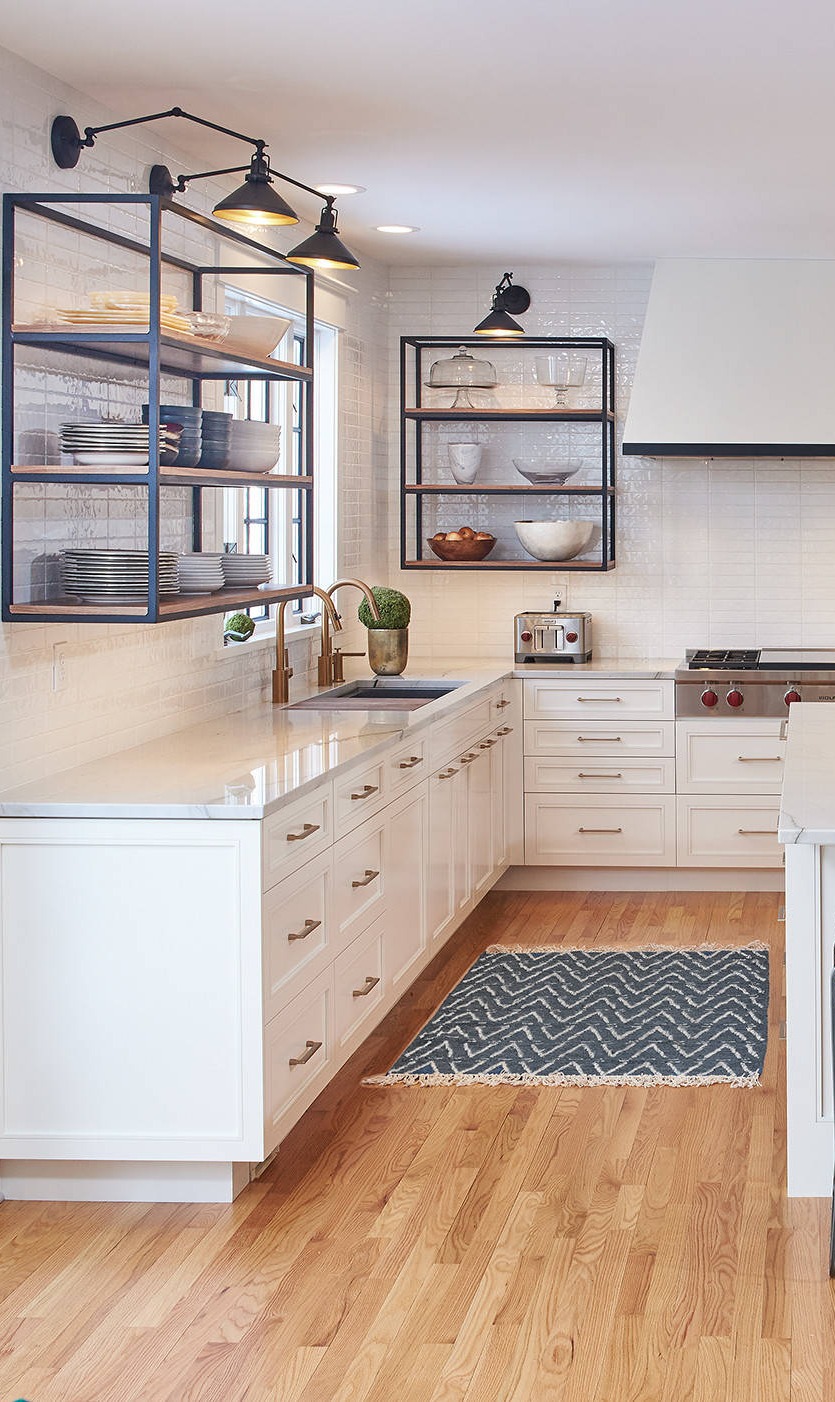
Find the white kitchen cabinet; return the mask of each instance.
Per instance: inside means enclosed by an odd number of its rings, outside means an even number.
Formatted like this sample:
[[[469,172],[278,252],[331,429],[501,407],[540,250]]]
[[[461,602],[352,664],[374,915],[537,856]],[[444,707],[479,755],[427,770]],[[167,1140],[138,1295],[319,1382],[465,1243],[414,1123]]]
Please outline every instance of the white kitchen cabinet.
[[[280,1013],[267,1024],[264,1034],[264,1126],[260,1157],[266,1157],[278,1144],[286,1131],[313,1101],[334,1072],[334,1044],[333,973],[330,967],[315,979]]]
[[[525,792],[585,793],[596,792],[675,793],[675,759],[669,758],[651,759],[625,755],[610,758],[583,754],[580,759],[571,760],[528,756],[525,760]]]
[[[459,766],[450,765],[432,774],[428,787],[429,816],[427,846],[427,933],[430,946],[440,946],[448,937],[458,922],[459,909],[466,904],[467,894],[458,884],[466,868],[466,829],[461,820],[466,821],[466,781]],[[460,860],[462,846],[464,861]]]
[[[386,921],[385,946],[386,989],[397,998],[408,984],[427,947],[426,894],[428,800],[425,786],[386,809],[385,845],[384,858],[388,875],[385,890]]]
[[[332,894],[332,860],[330,851],[326,851],[272,888],[263,898],[262,926],[265,1021],[269,1021],[309,982],[327,967],[334,958],[334,924]]]
[[[525,720],[571,719],[587,721],[606,720],[670,721],[674,719],[674,683],[666,680],[605,680],[584,676],[577,680],[530,679],[525,681],[524,706]]]
[[[563,720],[540,721],[530,720],[525,722],[524,751],[526,756],[539,757],[575,757],[579,759],[603,755],[607,756],[676,757],[675,724],[672,720],[656,723],[630,721],[588,720],[579,721]]]
[[[786,746],[785,738],[781,738],[781,721],[777,719],[752,719],[736,720],[678,720],[677,725],[677,764],[678,792],[683,793],[718,795],[780,794]]]
[[[477,746],[462,757],[460,763],[467,767],[467,817],[469,882],[472,898],[479,899],[493,882],[493,837],[494,815],[491,791],[492,771],[490,751]]]
[[[314,857],[330,849],[334,839],[332,822],[333,788],[331,782],[325,782],[297,801],[287,805],[261,822],[262,864],[262,889],[266,892],[283,878]]]
[[[722,794],[710,796],[678,795],[678,841],[677,864],[682,867],[692,866],[774,868],[782,865],[782,850],[777,840],[778,796],[738,796]]]
[[[392,916],[382,915],[334,961],[334,997],[336,1046],[341,1058],[355,1047],[372,1027],[379,1015],[379,1006],[385,997],[384,968],[386,955],[387,935],[386,925]]]
[[[525,799],[526,865],[612,866],[675,866],[676,850],[675,825],[675,796],[601,795],[564,795],[549,793],[527,793]]]

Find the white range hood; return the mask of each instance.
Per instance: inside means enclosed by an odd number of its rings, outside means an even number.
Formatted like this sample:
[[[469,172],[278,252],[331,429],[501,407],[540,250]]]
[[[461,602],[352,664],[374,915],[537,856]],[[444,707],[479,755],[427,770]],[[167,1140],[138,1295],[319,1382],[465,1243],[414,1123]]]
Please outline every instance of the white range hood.
[[[656,264],[624,435],[623,454],[654,456],[835,456],[835,260],[709,260],[661,260]]]

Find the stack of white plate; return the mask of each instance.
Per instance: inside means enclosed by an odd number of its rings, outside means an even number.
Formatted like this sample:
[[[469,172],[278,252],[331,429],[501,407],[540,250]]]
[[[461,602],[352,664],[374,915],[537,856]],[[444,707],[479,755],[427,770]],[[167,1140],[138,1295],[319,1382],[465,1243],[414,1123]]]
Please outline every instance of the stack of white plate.
[[[225,587],[252,588],[271,580],[272,573],[270,558],[266,555],[224,553],[221,558]]]
[[[179,571],[180,593],[189,595],[210,594],[224,588],[225,581],[221,555],[206,552],[182,554],[179,558]]]
[[[149,577],[149,558],[147,550],[117,550],[71,549],[61,552],[60,563],[62,587],[68,593],[80,596],[86,602],[96,604],[121,603],[147,603]],[[159,552],[159,591],[161,598],[179,594],[178,557],[176,552]]]
[[[104,469],[113,467],[141,468],[149,466],[149,447],[150,437],[148,425],[105,421],[93,421],[81,423],[66,423],[61,426],[61,452],[71,455],[76,465]],[[159,461],[165,464],[173,463],[176,457],[182,428],[175,429],[169,425],[159,425]]]

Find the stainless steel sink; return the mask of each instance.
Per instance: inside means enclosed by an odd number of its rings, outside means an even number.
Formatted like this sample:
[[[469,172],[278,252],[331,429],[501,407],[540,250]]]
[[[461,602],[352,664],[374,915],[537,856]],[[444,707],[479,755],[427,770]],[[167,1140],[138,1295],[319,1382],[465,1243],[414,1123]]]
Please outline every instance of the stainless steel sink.
[[[395,678],[390,679],[381,678],[371,681],[354,681],[291,705],[290,709],[315,709],[322,710],[351,709],[372,709],[411,710],[427,704],[448,694],[465,683],[434,680],[405,681]]]

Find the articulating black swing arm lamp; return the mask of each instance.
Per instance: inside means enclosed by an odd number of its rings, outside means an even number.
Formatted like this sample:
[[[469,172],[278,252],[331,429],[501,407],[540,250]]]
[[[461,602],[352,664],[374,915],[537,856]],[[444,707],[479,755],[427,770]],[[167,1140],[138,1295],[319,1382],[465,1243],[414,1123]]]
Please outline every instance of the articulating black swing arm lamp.
[[[521,336],[525,334],[524,329],[509,313],[522,314],[529,309],[531,299],[527,289],[512,283],[513,273],[506,272],[496,287],[492,299],[491,312],[474,329],[474,333],[499,338]]]
[[[165,165],[153,165],[148,190],[167,199],[184,191],[192,180],[246,172],[244,183],[215,206],[213,212],[217,218],[234,223],[256,225],[291,225],[299,222],[299,216],[272,186],[275,178],[319,197],[320,192],[298,180],[272,169],[266,151],[267,142],[232,130],[174,107],[166,111],[95,128],[87,127],[82,135],[74,119],[66,114],[54,119],[51,131],[52,155],[61,169],[76,167],[83,148],[92,147],[100,134],[170,117],[180,117],[244,142],[255,148],[249,165],[177,176],[176,182]],[[290,261],[315,268],[357,269],[360,265],[338,236],[333,196],[327,196],[315,233],[284,256]]]

